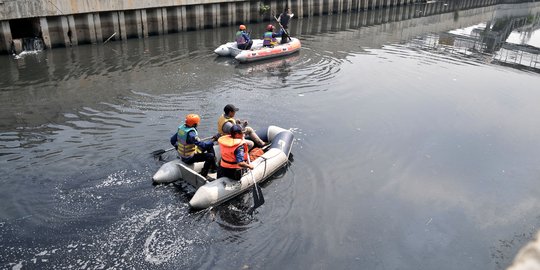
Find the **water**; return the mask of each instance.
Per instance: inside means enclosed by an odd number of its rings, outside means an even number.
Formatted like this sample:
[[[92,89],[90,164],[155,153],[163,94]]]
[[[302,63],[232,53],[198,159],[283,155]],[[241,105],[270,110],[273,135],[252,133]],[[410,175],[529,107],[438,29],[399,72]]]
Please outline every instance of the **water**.
[[[362,20],[404,12],[396,9],[294,20],[290,31],[302,40],[302,52],[286,58],[244,65],[211,54],[213,49],[231,38],[232,27],[72,48],[48,50],[19,57],[2,56],[0,88],[0,268],[17,269],[112,268],[167,269],[500,269],[509,265],[518,249],[531,238],[539,226],[538,176],[540,127],[537,123],[540,78],[533,53],[519,64],[520,51],[486,41],[478,32],[465,30],[507,17],[514,18],[508,37],[527,30],[535,37],[540,7],[538,3],[484,8],[394,21],[364,25]],[[214,133],[217,119],[226,103],[234,103],[241,110],[236,114],[257,129],[270,124],[292,129],[296,139],[290,164],[262,186],[266,202],[252,217],[246,213],[252,201],[249,193],[211,210],[192,213],[188,211],[189,194],[178,184],[152,186],[151,177],[162,163],[148,155],[154,150],[169,147],[168,139],[185,114],[198,113],[203,118],[199,130],[203,137]],[[248,25],[255,35],[267,23]],[[534,44],[534,37],[521,44]],[[503,49],[512,53],[501,56]],[[531,22],[519,18],[532,17]]]

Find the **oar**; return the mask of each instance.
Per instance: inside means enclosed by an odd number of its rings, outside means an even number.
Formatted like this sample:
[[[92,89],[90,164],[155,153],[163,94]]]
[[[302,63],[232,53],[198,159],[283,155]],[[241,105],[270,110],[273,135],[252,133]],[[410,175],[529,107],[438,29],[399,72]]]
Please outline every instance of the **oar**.
[[[156,158],[167,152],[177,149],[173,147],[167,149],[166,150],[162,149],[156,150],[152,152],[151,153],[152,156]],[[207,137],[200,140],[205,141],[213,138],[213,135],[212,137]]]
[[[170,148],[166,149],[167,150],[162,149],[156,150],[151,153],[151,155],[157,158],[159,156],[160,156],[165,153],[176,149],[173,147]]]
[[[288,31],[284,28],[275,15],[273,15],[274,19],[277,21],[281,28],[285,33],[288,37],[289,40],[292,40]]]
[[[253,191],[252,189],[253,195],[254,204],[253,206],[249,211],[250,215],[254,210],[260,206],[265,202],[262,191],[260,187],[256,182],[253,175],[252,170],[250,170],[251,177],[253,182]],[[251,163],[250,158],[248,153],[248,163]]]
[[[105,44],[113,37],[118,33],[114,32],[107,40],[105,40],[103,44]]]

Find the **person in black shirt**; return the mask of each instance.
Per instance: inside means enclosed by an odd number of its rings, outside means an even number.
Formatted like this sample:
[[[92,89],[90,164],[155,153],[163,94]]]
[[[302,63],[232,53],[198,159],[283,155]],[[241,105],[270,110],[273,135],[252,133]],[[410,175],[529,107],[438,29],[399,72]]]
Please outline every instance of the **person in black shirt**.
[[[281,40],[281,44],[287,43],[290,39],[289,35],[287,34],[288,32],[288,26],[290,19],[295,15],[290,12],[290,8],[286,7],[283,12],[283,13],[280,14],[278,20],[282,27],[283,27],[282,32],[282,36],[281,34],[282,39]]]

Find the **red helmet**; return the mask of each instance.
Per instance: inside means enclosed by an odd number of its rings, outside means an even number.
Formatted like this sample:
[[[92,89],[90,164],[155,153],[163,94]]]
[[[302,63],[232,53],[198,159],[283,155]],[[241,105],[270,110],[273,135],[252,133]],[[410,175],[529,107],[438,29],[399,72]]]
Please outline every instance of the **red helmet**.
[[[273,31],[274,30],[274,26],[272,24],[268,24],[270,25],[267,25],[266,30],[269,31]]]
[[[239,30],[246,30],[246,26],[244,25],[240,25],[239,28]]]
[[[196,114],[188,114],[185,119],[185,123],[187,126],[192,127],[198,124],[199,124],[200,120],[200,116]]]

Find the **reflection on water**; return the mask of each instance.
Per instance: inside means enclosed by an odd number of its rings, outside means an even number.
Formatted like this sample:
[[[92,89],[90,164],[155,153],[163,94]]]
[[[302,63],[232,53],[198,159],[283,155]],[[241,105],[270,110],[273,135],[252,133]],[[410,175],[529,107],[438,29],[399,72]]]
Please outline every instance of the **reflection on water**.
[[[451,269],[504,268],[522,243],[536,229],[538,158],[537,92],[538,74],[520,72],[523,66],[537,73],[537,50],[535,40],[539,22],[540,5],[533,3],[466,9],[443,1],[430,5],[415,5],[293,20],[290,31],[302,40],[303,50],[287,57],[244,65],[212,54],[213,48],[231,39],[236,27],[198,31],[102,45],[50,50],[18,57],[0,56],[0,174],[0,259],[2,268],[132,268],[185,269],[290,268],[389,269]],[[207,211],[189,213],[187,205],[190,194],[173,184],[152,186],[149,178],[162,163],[147,153],[168,146],[168,139],[186,113],[197,112],[203,117],[198,131],[204,136],[214,133],[216,120],[227,102],[239,106],[238,117],[248,119],[255,128],[273,124],[294,130],[296,140],[293,150],[296,159],[263,186],[266,203],[251,216],[246,213],[252,203],[250,192]],[[265,23],[250,25],[254,36],[262,35]],[[497,241],[513,241],[509,247]]]

